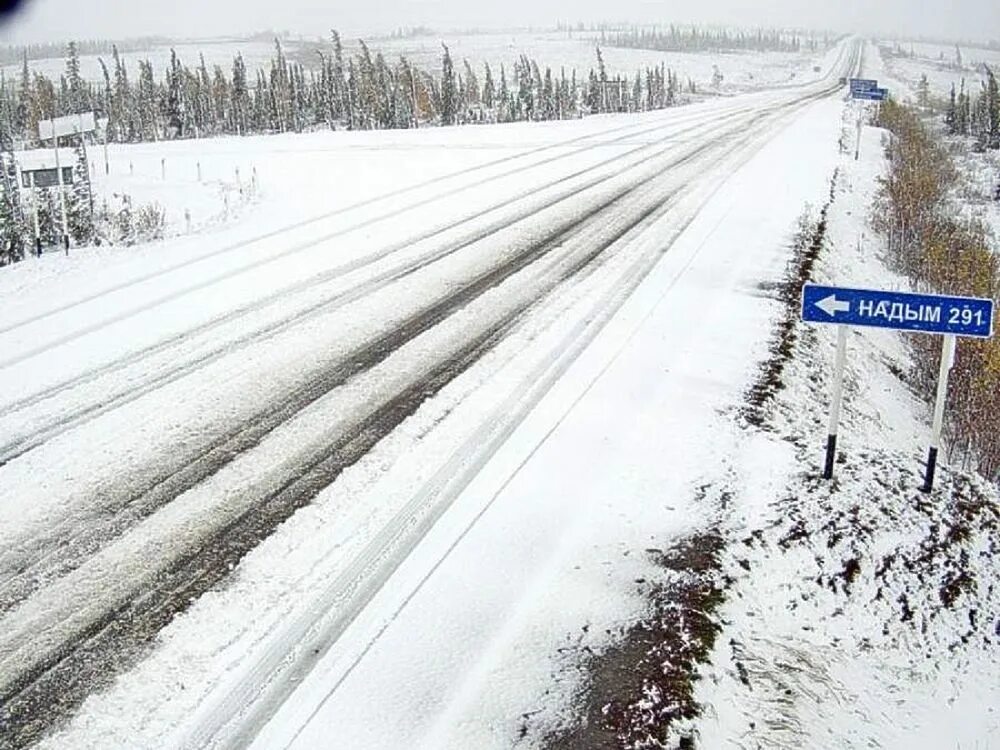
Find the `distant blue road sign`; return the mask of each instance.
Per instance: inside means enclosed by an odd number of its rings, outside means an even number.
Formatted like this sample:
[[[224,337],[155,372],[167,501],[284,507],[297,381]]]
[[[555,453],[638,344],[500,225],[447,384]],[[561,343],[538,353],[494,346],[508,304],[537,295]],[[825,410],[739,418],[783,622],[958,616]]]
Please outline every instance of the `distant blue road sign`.
[[[802,318],[805,322],[884,328],[943,335],[948,334],[989,339],[993,334],[994,302],[988,299],[943,296],[831,287],[807,284],[803,289],[802,302]]]
[[[870,91],[852,91],[852,98],[856,100],[883,101],[888,97],[888,89],[877,88]]]
[[[853,78],[849,80],[851,92],[860,91],[868,91],[875,90],[878,86],[878,81],[870,79],[861,79]]]

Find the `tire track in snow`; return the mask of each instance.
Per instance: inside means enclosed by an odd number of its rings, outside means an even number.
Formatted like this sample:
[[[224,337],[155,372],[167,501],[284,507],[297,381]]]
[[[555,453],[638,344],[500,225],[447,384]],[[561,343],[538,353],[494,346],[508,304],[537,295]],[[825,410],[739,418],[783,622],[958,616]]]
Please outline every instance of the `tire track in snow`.
[[[630,124],[598,133],[586,135],[533,149],[525,153],[512,155],[370,198],[265,233],[250,239],[233,243],[194,258],[182,261],[105,288],[96,292],[0,327],[0,335],[71,310],[109,295],[223,255],[234,253],[303,228],[413,192],[420,192],[433,185],[549,151],[563,148],[622,131],[635,129],[642,125]],[[234,269],[217,274],[172,295],[166,295],[155,301],[133,309],[129,315],[138,313],[187,293],[198,290],[245,272],[279,260],[351,231],[361,229],[469,190],[549,163],[567,155],[558,155],[540,162],[535,162],[449,189],[443,192],[400,207],[394,207],[376,216],[357,223],[345,229],[336,231]],[[76,336],[89,331],[89,327],[7,360],[0,360],[0,370],[64,343]],[[575,154],[603,144],[580,145]],[[124,319],[124,315],[107,319],[102,326]]]
[[[37,707],[44,705],[57,715],[77,704],[106,674],[106,664],[149,641],[177,612],[225,577],[237,562],[297,509],[309,501],[423,403],[477,360],[527,311],[519,305],[463,345],[452,355],[346,431],[332,446],[326,446],[308,462],[291,470],[278,491],[254,503],[250,508],[197,543],[182,556],[139,584],[119,606],[103,611],[100,617],[77,629],[74,640],[48,645],[47,654],[38,658],[45,649],[0,637],[0,674],[20,673],[0,687],[0,722],[16,740],[15,747],[34,740],[42,726],[38,722]],[[600,223],[610,235],[597,247],[589,247],[558,277],[543,287],[538,299],[575,274],[645,218],[658,206],[646,207],[642,215],[617,228],[602,215],[605,210],[617,211],[645,182],[615,196],[600,209],[518,257],[515,263],[501,267],[448,301],[453,309],[438,311],[442,319],[531,264],[572,237],[582,238],[581,227]],[[415,332],[423,333],[442,321],[422,317],[413,321]],[[376,349],[372,367],[397,349]],[[24,657],[37,660],[25,670]]]
[[[130,381],[127,387],[119,392],[103,393],[91,403],[59,410],[59,418],[49,420],[0,446],[0,467],[72,428],[125,404],[251,344],[257,344],[317,315],[327,313],[451,255],[488,236],[518,223],[539,210],[549,207],[603,181],[619,177],[638,165],[630,162],[611,174],[576,185],[541,203],[530,203],[513,216],[499,219],[441,248],[435,249],[416,259],[379,273],[355,287],[309,305],[304,309],[205,351],[196,351],[193,360],[174,362],[141,382]],[[671,142],[705,125],[699,123],[583,169],[478,212],[383,249],[376,253],[280,290],[263,299],[237,309],[195,328],[123,357],[0,409],[0,418],[8,416],[108,375],[120,375],[124,368],[160,354],[169,354],[171,349],[190,345],[193,337],[210,333],[219,327],[271,305],[287,305],[287,295],[302,292],[370,267],[412,245],[444,234],[493,213],[530,200],[543,193],[592,173],[596,173],[614,163],[654,149],[658,144]],[[743,109],[720,118],[725,123],[748,110]],[[662,155],[662,149],[649,154],[646,159]],[[662,130],[661,125],[644,133]]]
[[[398,349],[432,324],[436,324],[469,301],[551,251],[593,221],[593,217],[656,178],[661,168],[680,166],[717,143],[713,141],[689,150],[686,154],[646,168],[647,176],[637,184],[609,188],[611,194],[594,198],[547,230],[540,241],[524,245],[506,262],[465,283],[450,294],[419,309],[397,327],[380,334],[321,371],[304,373],[301,386],[246,420],[241,421],[217,439],[186,454],[172,453],[171,463],[119,498],[103,498],[92,517],[75,512],[65,524],[53,524],[44,537],[34,537],[24,545],[12,546],[0,553],[0,570],[5,575],[0,585],[0,612],[7,611],[53,577],[70,572],[91,553],[179,495],[202,482],[321,397]],[[614,181],[610,178],[596,181],[594,188]]]

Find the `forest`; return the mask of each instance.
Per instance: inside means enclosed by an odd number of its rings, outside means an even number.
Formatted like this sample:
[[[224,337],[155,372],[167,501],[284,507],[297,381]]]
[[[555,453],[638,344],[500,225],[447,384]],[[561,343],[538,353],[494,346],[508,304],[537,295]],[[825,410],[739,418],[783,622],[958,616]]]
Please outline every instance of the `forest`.
[[[584,77],[562,67],[555,71],[522,54],[512,67],[474,69],[467,61],[455,62],[447,46],[442,44],[440,70],[421,70],[402,57],[392,63],[361,40],[356,54],[346,54],[339,33],[332,31],[329,41],[315,50],[317,65],[313,69],[288,59],[279,39],[274,40],[274,57],[261,69],[249,70],[241,54],[235,56],[230,68],[208,67],[202,55],[192,68],[172,49],[168,67],[158,72],[147,58],[138,61],[138,75],[132,75],[117,45],[68,44],[64,71],[57,81],[31,68],[30,55],[47,51],[22,49],[20,76],[0,79],[0,266],[21,259],[36,240],[13,159],[13,151],[40,146],[38,122],[61,116],[93,111],[104,124],[99,137],[119,143],[309,131],[320,129],[371,130],[577,118],[590,113],[642,111],[665,108],[678,103],[682,88],[677,75],[663,65],[637,70],[633,76],[608,74],[600,48],[595,48],[595,65]],[[132,207],[125,197],[119,207],[95,206],[83,155],[84,142],[65,138],[63,144],[77,147],[76,179],[68,197],[68,233],[75,244],[86,244],[99,239],[122,243],[155,237],[163,224],[154,207]],[[39,234],[42,246],[60,242],[58,197],[51,188],[39,191]],[[107,48],[108,55],[99,57],[103,81],[90,82],[81,75],[81,52],[99,54]]]

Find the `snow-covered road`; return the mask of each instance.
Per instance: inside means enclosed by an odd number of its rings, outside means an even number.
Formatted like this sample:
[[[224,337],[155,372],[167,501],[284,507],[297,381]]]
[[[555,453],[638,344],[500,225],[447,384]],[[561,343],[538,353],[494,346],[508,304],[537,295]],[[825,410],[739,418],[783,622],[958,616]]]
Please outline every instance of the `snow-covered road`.
[[[610,489],[623,475],[580,469],[573,483],[559,481],[581,457],[527,458],[568,412],[586,423],[603,417],[574,406],[621,355],[637,357],[634,336],[659,320],[678,357],[709,334],[709,350],[727,373],[751,366],[753,338],[738,347],[717,330],[754,265],[773,261],[771,243],[830,174],[823,154],[836,147],[841,91],[836,81],[856,65],[856,47],[848,45],[820,83],[636,117],[596,118],[561,128],[553,142],[487,160],[285,227],[260,225],[256,236],[176,244],[175,252],[52,275],[4,303],[0,341],[0,488],[0,746],[19,747],[34,741],[87,695],[127,669],[112,689],[93,698],[53,747],[244,746],[262,731],[260,746],[312,746],[332,726],[353,731],[343,747],[398,747],[429,700],[427,747],[490,745],[466,721],[506,634],[501,624],[537,607],[550,563],[578,548],[593,526],[572,521],[573,501],[589,482]],[[459,605],[462,587],[482,584],[486,566],[516,567],[469,617],[450,617],[402,662],[393,640],[435,625],[434,601]],[[477,524],[522,463],[556,503],[536,519],[514,498],[493,526]],[[436,677],[392,701],[411,702],[407,720],[388,721],[378,699],[380,659],[404,669],[409,687],[432,659],[441,661]],[[701,382],[697,393],[728,394],[743,381],[679,358],[679,370],[654,391],[680,393],[691,378]],[[559,628],[581,613],[578,592],[547,628]],[[721,229],[744,244],[737,259],[711,236]],[[406,627],[388,624],[410,599],[419,617]],[[648,399],[623,393],[622,413],[641,414]],[[641,384],[602,386],[602,410],[612,409],[615,388],[648,388]],[[571,524],[565,536],[545,544],[555,518]],[[711,315],[687,319],[711,289]],[[445,560],[465,578],[430,576]],[[348,679],[364,680],[358,689],[331,694]]]

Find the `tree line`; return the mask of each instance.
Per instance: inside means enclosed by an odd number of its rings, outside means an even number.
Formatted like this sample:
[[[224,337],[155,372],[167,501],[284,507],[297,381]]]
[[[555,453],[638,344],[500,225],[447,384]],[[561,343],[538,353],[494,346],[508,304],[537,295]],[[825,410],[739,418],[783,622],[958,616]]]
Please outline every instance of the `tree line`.
[[[357,130],[419,127],[425,125],[575,118],[589,113],[657,109],[675,104],[682,88],[676,75],[662,65],[636,71],[634,75],[609,76],[598,48],[594,67],[587,76],[578,76],[576,70],[553,69],[523,55],[509,68],[494,69],[487,63],[478,68],[453,60],[447,46],[442,45],[441,68],[433,72],[419,69],[402,56],[393,63],[361,41],[356,54],[346,54],[339,35],[333,31],[329,44],[316,49],[316,67],[309,68],[288,59],[279,40],[275,40],[275,55],[265,67],[251,71],[240,53],[234,57],[231,68],[207,67],[203,55],[193,67],[184,63],[173,49],[165,70],[157,71],[148,59],[138,61],[138,75],[131,75],[117,47],[112,46],[109,59],[100,58],[102,82],[88,83],[80,73],[80,50],[73,42],[68,47],[65,71],[57,81],[31,69],[26,56],[17,80],[0,80],[0,138],[36,146],[38,121],[90,110],[107,119],[107,138],[114,143],[180,138],[304,131],[324,127]]]
[[[879,124],[894,134],[887,147],[889,170],[881,182],[875,214],[877,227],[888,237],[889,257],[917,290],[963,296],[989,297],[1000,302],[1000,256],[991,247],[991,231],[979,220],[962,217],[953,207],[949,195],[959,177],[948,150],[937,134],[926,126],[914,110],[889,99],[880,107]],[[977,471],[996,482],[1000,480],[1000,365],[1000,336],[988,341],[960,338],[958,354],[950,381],[946,430],[949,440],[949,460]],[[915,356],[915,382],[929,402],[933,397],[939,368],[940,338],[915,335],[910,338]]]
[[[811,35],[805,37],[795,33],[760,29],[754,32],[702,29],[695,27],[686,28],[671,25],[666,28],[637,27],[602,33],[602,40],[607,46],[673,52],[786,52],[793,53],[805,50],[813,51],[829,48],[832,39],[825,35],[820,39]]]
[[[227,71],[217,64],[210,71],[202,55],[194,67],[187,66],[173,49],[165,70],[158,72],[147,58],[138,62],[138,75],[131,75],[117,46],[111,46],[109,59],[99,58],[103,80],[93,84],[81,75],[80,45],[69,43],[64,71],[56,81],[31,68],[25,51],[19,77],[0,80],[0,266],[23,257],[34,238],[33,209],[18,183],[13,154],[15,146],[39,146],[39,121],[92,110],[107,122],[102,135],[110,142],[127,143],[170,139],[308,131],[322,128],[360,130],[577,118],[589,113],[646,111],[676,105],[682,91],[678,76],[663,65],[639,70],[633,75],[610,75],[599,47],[595,49],[595,67],[582,77],[574,70],[543,68],[537,61],[522,54],[509,69],[502,64],[497,72],[487,63],[476,69],[465,59],[459,66],[443,44],[440,71],[421,70],[402,57],[393,63],[361,41],[357,53],[348,55],[336,30],[327,46],[316,49],[317,68],[307,70],[301,63],[290,61],[277,38],[273,57],[265,67],[251,71],[240,53]],[[162,231],[162,216],[140,215],[126,200],[114,209],[95,205],[83,159],[84,138],[61,139],[81,152],[70,200],[69,223],[72,240],[81,245],[103,236],[116,242]],[[55,244],[59,225],[58,194],[51,190],[38,190],[39,222],[43,244]],[[137,215],[148,232],[133,231],[132,219]]]
[[[975,138],[977,150],[1000,149],[1000,90],[994,71],[985,66],[987,77],[974,97],[967,89],[964,78],[958,90],[952,85],[945,115],[945,124],[950,135],[969,136]],[[927,84],[925,75],[918,88],[918,98],[927,100]]]
[[[0,45],[0,64],[16,64],[22,62],[26,58],[33,60],[58,58],[66,52],[66,44],[57,42],[41,42],[18,45]],[[169,43],[168,39],[154,36],[122,40],[116,44],[105,40],[82,40],[75,43],[80,54],[89,55],[110,54],[113,46],[124,52],[149,49],[154,46],[160,46]]]

